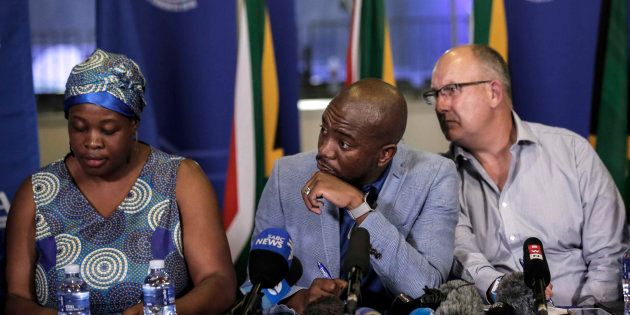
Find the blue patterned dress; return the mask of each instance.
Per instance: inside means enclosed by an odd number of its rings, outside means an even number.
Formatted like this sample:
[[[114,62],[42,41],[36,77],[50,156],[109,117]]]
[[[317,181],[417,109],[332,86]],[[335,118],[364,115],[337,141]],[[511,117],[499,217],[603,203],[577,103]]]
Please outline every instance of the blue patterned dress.
[[[148,264],[151,259],[164,259],[167,271],[174,280],[177,297],[189,290],[190,281],[182,252],[180,216],[175,197],[175,186],[178,167],[183,158],[170,155],[152,148],[147,161],[128,195],[109,218],[105,218],[94,209],[73,181],[63,160],[49,164],[32,176],[32,182],[36,212],[36,250],[38,255],[35,275],[37,300],[40,305],[57,308],[56,289],[64,276],[63,267],[72,263],[80,265],[81,276],[89,286],[92,314],[120,312],[142,300],[142,284],[148,272]]]

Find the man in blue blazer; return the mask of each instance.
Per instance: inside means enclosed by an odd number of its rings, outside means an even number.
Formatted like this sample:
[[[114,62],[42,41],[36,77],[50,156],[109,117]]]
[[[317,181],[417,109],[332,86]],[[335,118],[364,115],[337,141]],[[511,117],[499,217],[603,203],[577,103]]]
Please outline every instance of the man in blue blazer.
[[[362,281],[363,301],[359,304],[379,309],[387,309],[396,294],[403,293],[415,298],[422,296],[424,287],[437,287],[446,280],[452,263],[454,244],[454,232],[459,210],[458,195],[459,179],[453,162],[438,155],[409,149],[399,142],[404,134],[407,118],[407,106],[403,97],[393,86],[376,79],[366,79],[353,84],[333,99],[323,114],[317,152],[311,152],[285,157],[277,161],[263,192],[256,215],[254,236],[269,227],[285,228],[293,239],[295,255],[302,261],[304,273],[284,303],[299,313],[310,303],[324,296],[339,295],[347,284],[342,278],[340,267],[353,225],[368,229],[371,245],[370,270]],[[326,279],[318,267],[318,262],[326,266],[334,279]]]

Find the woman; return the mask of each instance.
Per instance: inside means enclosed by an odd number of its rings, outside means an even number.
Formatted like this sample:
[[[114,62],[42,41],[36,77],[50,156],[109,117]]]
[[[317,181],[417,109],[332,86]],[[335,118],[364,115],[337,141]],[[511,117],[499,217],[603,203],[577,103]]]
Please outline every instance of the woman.
[[[166,270],[174,280],[177,297],[176,306],[178,313],[223,313],[234,300],[235,279],[226,238],[218,211],[215,192],[200,167],[193,161],[164,153],[136,140],[135,136],[144,106],[144,79],[137,65],[125,56],[97,50],[86,61],[74,67],[67,82],[64,106],[70,142],[70,152],[64,159],[47,165],[24,182],[17,192],[10,211],[7,226],[7,275],[8,289],[7,312],[20,314],[57,313],[55,291],[63,277],[63,266],[73,263],[80,265],[81,275],[90,288],[92,314],[106,313],[141,314],[143,310],[141,285],[147,274],[149,260],[165,259]]]

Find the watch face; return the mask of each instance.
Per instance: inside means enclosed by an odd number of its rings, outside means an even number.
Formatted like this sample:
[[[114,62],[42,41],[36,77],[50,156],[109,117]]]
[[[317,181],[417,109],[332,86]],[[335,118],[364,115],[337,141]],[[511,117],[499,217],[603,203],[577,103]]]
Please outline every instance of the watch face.
[[[377,201],[378,195],[374,189],[371,189],[367,194],[365,198],[366,203],[367,202],[371,209],[375,209],[377,206]]]

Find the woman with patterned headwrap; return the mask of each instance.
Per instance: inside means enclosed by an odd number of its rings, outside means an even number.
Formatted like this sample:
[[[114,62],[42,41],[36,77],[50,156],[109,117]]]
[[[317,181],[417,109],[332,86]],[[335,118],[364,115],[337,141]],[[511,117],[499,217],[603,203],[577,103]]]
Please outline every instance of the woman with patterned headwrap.
[[[142,286],[151,259],[163,259],[168,272],[175,283],[177,313],[223,313],[234,300],[235,278],[226,238],[219,215],[215,192],[200,167],[194,161],[162,152],[136,140],[136,133],[145,103],[144,94],[145,80],[136,64],[125,56],[97,50],[88,59],[73,68],[67,83],[64,104],[70,142],[70,153],[63,159],[45,166],[21,185],[12,204],[7,225],[7,279],[8,289],[7,312],[21,314],[56,313],[56,289],[64,275],[62,270],[66,264],[78,264],[84,281],[90,286],[91,314],[111,313],[142,314]]]

